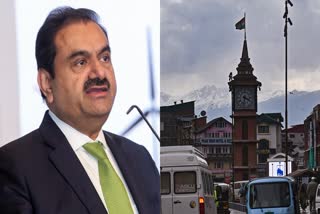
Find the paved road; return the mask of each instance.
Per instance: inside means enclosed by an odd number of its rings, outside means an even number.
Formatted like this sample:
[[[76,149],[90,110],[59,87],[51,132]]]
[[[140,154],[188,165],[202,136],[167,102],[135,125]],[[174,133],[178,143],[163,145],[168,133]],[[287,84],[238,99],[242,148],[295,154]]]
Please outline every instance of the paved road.
[[[236,210],[230,209],[231,213],[229,214],[245,214],[245,212],[238,211]],[[301,214],[310,214],[309,207],[307,207],[303,213],[302,208],[301,210]]]
[[[238,211],[236,210],[230,209],[231,213],[229,214],[245,214],[245,212]]]

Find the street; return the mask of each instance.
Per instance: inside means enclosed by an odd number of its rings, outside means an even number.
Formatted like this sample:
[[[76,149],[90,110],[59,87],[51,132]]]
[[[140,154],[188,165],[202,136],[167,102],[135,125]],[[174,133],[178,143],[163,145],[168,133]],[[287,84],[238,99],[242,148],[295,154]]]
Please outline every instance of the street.
[[[228,209],[231,211],[230,214],[244,214],[245,212],[235,210],[231,209]]]
[[[239,211],[232,209],[228,209],[230,210],[230,214],[245,214],[246,212]],[[308,207],[304,210],[306,211],[302,211],[300,208],[300,213],[303,214],[310,214],[309,207]]]

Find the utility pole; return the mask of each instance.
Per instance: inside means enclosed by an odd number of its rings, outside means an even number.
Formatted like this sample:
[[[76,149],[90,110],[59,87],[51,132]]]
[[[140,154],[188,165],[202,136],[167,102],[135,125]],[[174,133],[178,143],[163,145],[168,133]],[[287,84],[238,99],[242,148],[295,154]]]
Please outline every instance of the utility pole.
[[[288,4],[292,7],[293,5],[291,1],[289,0],[285,0],[285,12],[283,16],[283,17],[285,20],[284,34],[285,40],[285,166],[286,170],[285,171],[285,175],[288,175],[288,97],[287,76],[287,58],[288,58],[287,54],[287,50],[288,30],[288,22],[292,27],[292,22],[290,18],[288,16]]]
[[[235,180],[234,164],[235,166],[234,147],[235,149],[234,140],[234,135],[235,131],[234,124],[234,113],[232,109],[232,116],[231,114],[232,120],[232,147],[231,145],[232,153],[232,180],[231,178],[232,182],[233,196],[232,194],[233,200],[232,200],[234,203],[235,199],[235,194],[234,190],[235,186],[234,184]]]

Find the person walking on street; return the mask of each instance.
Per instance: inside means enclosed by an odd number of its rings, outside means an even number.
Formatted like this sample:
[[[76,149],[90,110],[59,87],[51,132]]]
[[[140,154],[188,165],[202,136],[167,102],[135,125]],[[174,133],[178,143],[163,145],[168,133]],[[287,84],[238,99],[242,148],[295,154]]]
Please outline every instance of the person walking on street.
[[[245,200],[246,190],[246,184],[242,184],[239,191],[240,199],[240,204],[245,204]]]
[[[304,212],[307,206],[307,202],[306,187],[307,189],[306,185],[307,187],[306,183],[301,183],[299,190],[299,191],[298,197],[299,199],[300,206]]]
[[[315,199],[316,191],[318,184],[315,177],[312,177],[310,182],[308,183],[307,190],[307,196],[309,200],[309,205],[310,211],[311,213],[314,209],[315,211]]]

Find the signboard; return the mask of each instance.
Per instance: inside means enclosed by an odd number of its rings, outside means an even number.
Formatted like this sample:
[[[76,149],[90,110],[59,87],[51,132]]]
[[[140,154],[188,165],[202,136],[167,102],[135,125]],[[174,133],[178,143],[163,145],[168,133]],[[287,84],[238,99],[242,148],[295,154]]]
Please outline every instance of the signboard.
[[[268,162],[269,166],[269,176],[285,176],[286,171],[285,166],[286,168],[286,165],[284,161],[279,161],[281,162]],[[288,174],[292,172],[291,161],[288,161],[288,170],[287,172]]]

